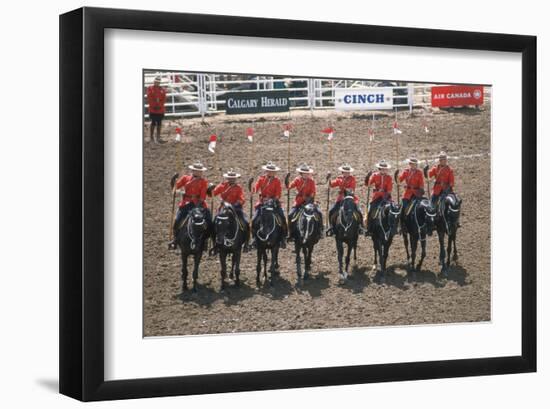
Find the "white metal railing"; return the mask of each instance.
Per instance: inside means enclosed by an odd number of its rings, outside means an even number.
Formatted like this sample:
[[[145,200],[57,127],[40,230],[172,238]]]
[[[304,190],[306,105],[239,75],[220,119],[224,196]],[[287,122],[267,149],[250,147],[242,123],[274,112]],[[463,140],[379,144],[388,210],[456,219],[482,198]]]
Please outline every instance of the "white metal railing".
[[[224,112],[225,102],[224,95],[229,92],[237,92],[242,93],[261,90],[289,90],[290,110],[301,109],[334,109],[336,89],[347,88],[360,88],[380,86],[390,86],[393,90],[393,106],[397,108],[407,108],[411,110],[416,107],[426,108],[431,106],[431,88],[433,84],[403,83],[357,80],[301,78],[227,74],[186,73],[178,72],[146,72],[144,76],[144,90],[153,83],[154,77],[161,76],[162,80],[161,85],[167,88],[166,117],[202,116]],[[485,101],[489,101],[491,97],[491,87],[485,87],[484,92]],[[146,92],[144,92],[144,117],[148,117],[147,109]]]

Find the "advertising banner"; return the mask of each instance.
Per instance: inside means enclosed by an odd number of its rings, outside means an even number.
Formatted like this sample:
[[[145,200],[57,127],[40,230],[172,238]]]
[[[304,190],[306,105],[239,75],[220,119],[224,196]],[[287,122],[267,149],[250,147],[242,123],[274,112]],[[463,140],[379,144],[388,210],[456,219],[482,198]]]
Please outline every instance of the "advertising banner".
[[[376,110],[393,109],[393,89],[385,87],[371,87],[373,88],[349,89],[344,88],[335,90],[335,109],[344,111],[363,110]]]
[[[483,86],[470,86],[455,85],[451,86],[434,86],[431,90],[431,97],[432,107],[449,107],[475,105],[482,105],[484,97],[483,90]]]
[[[289,92],[286,90],[274,90],[272,91],[234,92],[230,92],[224,95],[226,102],[225,106],[226,114],[262,113],[275,112],[285,112],[289,111]]]

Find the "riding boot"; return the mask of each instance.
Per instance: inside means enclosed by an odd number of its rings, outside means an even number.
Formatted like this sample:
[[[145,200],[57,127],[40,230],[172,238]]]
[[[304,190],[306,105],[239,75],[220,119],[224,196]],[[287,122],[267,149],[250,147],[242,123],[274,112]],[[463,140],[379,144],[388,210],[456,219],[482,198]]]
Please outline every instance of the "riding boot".
[[[280,246],[281,249],[285,249],[286,247],[286,241],[288,233],[288,230],[286,222],[283,222],[282,224],[282,228],[283,230],[281,235]]]

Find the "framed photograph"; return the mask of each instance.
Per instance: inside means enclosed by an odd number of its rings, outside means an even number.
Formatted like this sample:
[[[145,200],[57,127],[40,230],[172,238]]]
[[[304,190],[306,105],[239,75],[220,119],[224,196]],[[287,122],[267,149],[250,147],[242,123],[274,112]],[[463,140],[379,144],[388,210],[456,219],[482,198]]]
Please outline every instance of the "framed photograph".
[[[82,8],[60,16],[60,237],[60,393],[86,401],[530,372],[536,371],[536,37],[513,35],[145,11]]]

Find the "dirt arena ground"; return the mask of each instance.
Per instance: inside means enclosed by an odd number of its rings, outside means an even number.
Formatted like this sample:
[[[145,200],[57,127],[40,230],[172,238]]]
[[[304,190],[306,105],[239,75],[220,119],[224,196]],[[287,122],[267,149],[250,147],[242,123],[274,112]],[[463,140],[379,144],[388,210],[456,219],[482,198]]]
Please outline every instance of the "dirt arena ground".
[[[167,251],[168,229],[171,212],[170,176],[175,172],[186,172],[184,165],[201,158],[209,168],[206,177],[216,184],[221,178],[221,169],[234,168],[244,175],[243,181],[259,174],[259,166],[271,159],[287,171],[287,143],[281,139],[282,124],[293,123],[291,169],[303,161],[315,167],[319,201],[324,212],[326,205],[325,173],[330,170],[336,176],[336,166],[346,161],[354,165],[359,183],[368,171],[368,130],[373,114],[338,114],[332,111],[315,111],[313,118],[308,111],[292,112],[290,122],[288,115],[220,116],[208,119],[208,127],[196,119],[164,122],[163,139],[167,142],[160,145],[149,143],[147,123],[144,130],[144,336],[157,336],[397,325],[490,321],[491,288],[490,249],[491,238],[490,219],[490,105],[478,110],[435,111],[425,117],[430,130],[427,135],[422,128],[423,116],[419,112],[411,116],[407,111],[399,112],[401,161],[413,152],[420,158],[433,158],[442,149],[448,153],[457,178],[457,191],[463,198],[462,226],[457,241],[460,260],[451,266],[448,279],[439,278],[437,235],[429,238],[426,261],[415,282],[408,282],[404,263],[406,259],[402,238],[396,237],[390,251],[386,284],[380,285],[374,282],[372,243],[370,238],[360,237],[357,264],[346,283],[339,284],[334,239],[325,237],[314,249],[312,278],[301,287],[297,288],[294,260],[290,244],[280,255],[281,275],[273,286],[255,287],[255,252],[244,254],[241,266],[241,287],[219,291],[219,263],[217,258],[205,256],[200,267],[198,293],[181,292],[180,253]],[[387,158],[395,166],[395,147],[392,132],[393,116],[379,112],[375,124],[374,159]],[[213,155],[206,150],[211,128],[224,136],[218,147],[217,169],[213,169]],[[329,163],[327,141],[321,131],[331,120],[336,129],[333,145],[333,163]],[[246,141],[245,129],[251,125],[255,130],[255,161],[252,171],[250,144]],[[185,135],[184,143],[174,143],[174,128],[181,125]],[[364,207],[366,188],[358,189]]]

